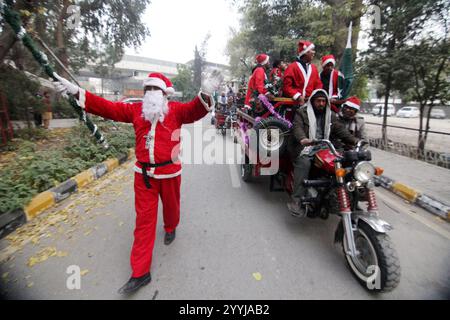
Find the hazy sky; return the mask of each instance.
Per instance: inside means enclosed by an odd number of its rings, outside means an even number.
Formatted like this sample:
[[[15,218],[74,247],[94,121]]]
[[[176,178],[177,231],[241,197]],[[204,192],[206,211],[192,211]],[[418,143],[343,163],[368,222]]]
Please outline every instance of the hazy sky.
[[[224,53],[225,48],[229,34],[230,27],[239,28],[239,16],[236,9],[231,6],[231,1],[223,0],[152,0],[143,18],[150,30],[151,35],[137,51],[132,48],[127,49],[125,53],[183,63],[193,59],[194,48],[196,44],[200,46],[207,33],[210,32],[211,37],[208,43],[207,60],[212,62],[228,64],[228,60]]]

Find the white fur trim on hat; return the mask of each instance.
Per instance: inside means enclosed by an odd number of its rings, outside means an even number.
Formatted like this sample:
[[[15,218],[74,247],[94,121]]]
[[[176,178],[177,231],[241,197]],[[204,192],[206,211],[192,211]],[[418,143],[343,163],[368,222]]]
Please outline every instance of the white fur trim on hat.
[[[171,95],[175,93],[175,91],[173,87],[168,87],[165,91],[165,92],[167,95]]]
[[[346,101],[344,104],[344,106],[346,105],[359,111],[360,110],[360,106],[350,101]]]
[[[307,52],[315,48],[315,46],[312,42],[309,46],[298,54],[299,57],[303,55]]]
[[[323,67],[329,63],[332,62],[334,67],[336,63],[335,59],[331,58],[330,58],[326,60],[325,60],[323,64],[322,63],[322,67]]]
[[[165,92],[168,89],[165,82],[161,79],[153,77],[149,77],[151,78],[146,78],[143,83],[143,85],[144,87],[149,86],[155,86],[161,89]]]
[[[300,91],[299,93],[298,91],[293,97],[294,100],[297,100],[301,95]]]

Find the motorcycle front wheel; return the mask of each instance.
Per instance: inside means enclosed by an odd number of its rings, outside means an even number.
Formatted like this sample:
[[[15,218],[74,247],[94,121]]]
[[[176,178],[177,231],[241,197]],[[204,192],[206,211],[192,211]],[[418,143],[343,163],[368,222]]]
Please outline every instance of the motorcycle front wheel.
[[[355,258],[346,253],[349,249],[345,235],[343,237],[342,242],[345,258],[353,274],[361,284],[371,291],[378,292],[387,292],[391,291],[397,287],[400,281],[401,271],[399,260],[395,249],[390,237],[386,234],[378,233],[365,223],[360,223],[354,233],[355,242],[356,248],[359,253]]]

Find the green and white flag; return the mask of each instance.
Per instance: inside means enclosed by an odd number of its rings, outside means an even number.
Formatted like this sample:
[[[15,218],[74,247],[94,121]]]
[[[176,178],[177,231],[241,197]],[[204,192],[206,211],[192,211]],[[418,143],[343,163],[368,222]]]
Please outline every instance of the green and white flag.
[[[339,99],[345,99],[349,96],[353,82],[354,76],[353,77],[352,54],[351,42],[352,32],[352,22],[350,22],[348,34],[347,44],[344,50],[339,69],[340,73],[342,73],[344,77],[339,77],[339,83],[338,87],[340,92],[339,93]]]

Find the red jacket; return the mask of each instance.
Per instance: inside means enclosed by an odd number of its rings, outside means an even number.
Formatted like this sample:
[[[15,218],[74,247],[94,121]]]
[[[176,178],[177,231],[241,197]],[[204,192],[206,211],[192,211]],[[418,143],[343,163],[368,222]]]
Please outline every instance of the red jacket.
[[[265,71],[263,67],[257,67],[254,71],[252,75],[249,80],[248,87],[244,104],[248,106],[250,106],[250,101],[253,97],[253,92],[256,91],[260,94],[265,94],[267,93],[267,89],[265,87],[265,81],[267,78]]]
[[[154,126],[150,121],[145,120],[142,114],[142,102],[132,103],[112,102],[104,99],[84,90],[80,90],[79,104],[87,112],[120,122],[132,123],[135,131],[135,152],[137,160],[134,168],[136,172],[142,173],[142,167],[139,162],[152,163],[160,163],[177,159],[180,151],[180,129],[182,125],[194,122],[204,117],[212,109],[200,96],[200,94],[189,103],[169,102],[169,111],[162,123],[158,121]],[[149,176],[158,179],[169,178],[177,176],[181,174],[181,161],[171,164],[147,170]],[[147,134],[150,138],[147,147]]]
[[[297,99],[301,96],[307,99],[315,89],[322,89],[322,84],[316,65],[310,64],[308,68],[310,70],[307,74],[299,62],[292,62],[284,72],[283,90],[283,94],[287,97]]]
[[[283,77],[283,74],[281,69],[279,68],[273,68],[270,73],[269,75],[269,79],[272,83],[275,79],[274,78],[275,76],[281,78]]]

